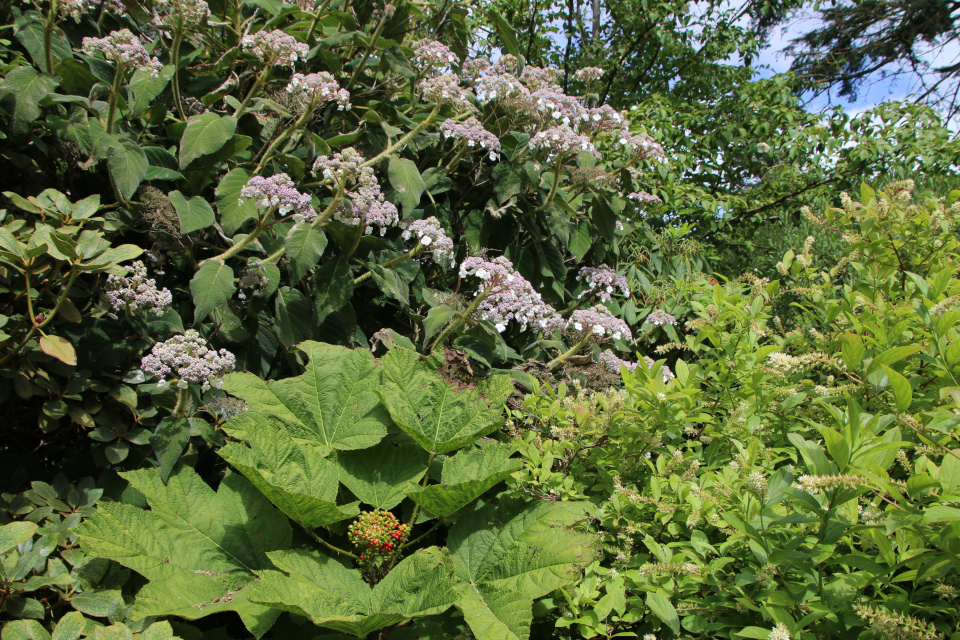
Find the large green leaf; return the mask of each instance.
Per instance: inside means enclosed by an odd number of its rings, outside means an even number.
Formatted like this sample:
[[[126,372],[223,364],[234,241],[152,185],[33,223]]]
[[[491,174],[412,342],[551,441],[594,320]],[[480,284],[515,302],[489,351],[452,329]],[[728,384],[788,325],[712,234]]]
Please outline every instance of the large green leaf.
[[[336,312],[347,304],[352,296],[354,288],[354,281],[347,260],[341,257],[327,262],[316,271],[311,279],[311,287],[313,294],[316,322],[319,326],[330,314]]]
[[[4,554],[11,549],[20,544],[32,538],[37,528],[37,524],[30,522],[12,522],[0,527],[0,554]]]
[[[10,114],[11,133],[16,138],[24,138],[29,134],[31,123],[41,115],[40,101],[54,90],[58,84],[56,79],[49,75],[39,73],[30,66],[20,66],[8,72],[0,88],[0,103]]]
[[[142,115],[153,105],[156,98],[164,91],[171,81],[174,71],[173,65],[165,65],[161,71],[156,75],[144,69],[137,69],[127,88],[135,95],[131,105],[131,117],[136,118]]]
[[[220,223],[226,234],[232,235],[241,228],[246,221],[257,218],[258,206],[254,199],[248,198],[241,201],[240,192],[252,175],[244,169],[236,168],[225,175],[216,188],[217,208],[220,215]]]
[[[276,327],[278,336],[283,344],[289,347],[313,337],[313,326],[312,307],[305,295],[298,290],[288,287],[281,287],[276,298]]]
[[[191,118],[184,131],[180,144],[179,162],[181,170],[186,168],[193,160],[220,150],[226,143],[232,139],[236,130],[237,120],[228,116],[220,116],[214,113],[205,113]]]
[[[243,430],[251,447],[232,441],[217,452],[245,476],[282,511],[304,527],[312,529],[359,515],[358,503],[340,506],[336,504],[339,471],[337,465],[310,446],[297,443],[285,433],[272,428],[260,429],[255,421]],[[230,424],[251,419],[257,420],[255,413],[247,412],[234,419]]]
[[[179,191],[172,191],[168,196],[176,211],[180,224],[182,234],[188,234],[194,231],[206,228],[214,224],[215,218],[213,210],[209,204],[204,198],[197,196],[188,199]]]
[[[385,438],[376,447],[338,454],[338,460],[342,469],[341,482],[348,488],[363,502],[380,509],[389,510],[399,504],[405,497],[404,492],[410,485],[416,486],[427,470],[427,454],[415,443],[396,444]]]
[[[119,138],[105,134],[100,140],[106,152],[109,172],[120,193],[125,200],[130,200],[145,177],[149,163],[145,153],[135,141],[128,137]]]
[[[180,465],[165,486],[156,470],[141,470],[122,474],[134,488],[144,494],[151,509],[146,510],[122,503],[100,503],[96,512],[74,530],[85,551],[94,556],[111,559],[143,575],[150,582],[138,592],[132,618],[172,615],[192,619],[225,611],[236,611],[250,632],[259,637],[267,631],[278,615],[277,611],[249,601],[252,589],[246,588],[257,580],[253,572],[273,568],[267,553],[290,547],[291,530],[288,520],[242,476],[228,472],[215,493],[191,468]]]
[[[529,637],[533,601],[561,587],[575,582],[582,568],[594,560],[597,553],[596,538],[577,530],[575,525],[585,517],[584,505],[568,502],[540,502],[529,504],[502,501],[462,514],[451,531],[448,541],[461,598],[458,605],[475,636],[484,640],[524,640]]]
[[[281,571],[265,571],[260,573],[261,581],[256,585],[252,600],[309,617],[315,624],[362,638],[376,630],[414,618],[441,613],[453,605],[457,598],[446,553],[437,548],[421,549],[404,559],[373,588],[364,582],[358,570],[345,567],[335,560],[324,556],[315,556],[303,551],[277,552],[270,557]]]
[[[244,400],[252,409],[225,425],[225,429],[237,438],[248,440],[249,430],[266,428],[279,429],[295,439],[320,447],[325,454],[334,449],[346,450],[367,448],[379,442],[386,433],[390,418],[372,390],[380,383],[380,370],[369,350],[352,350],[342,347],[314,342],[303,342],[300,347],[310,360],[301,376],[266,382],[249,373],[233,373],[224,378],[224,390]]]
[[[294,286],[317,265],[327,244],[327,237],[321,228],[314,227],[310,222],[298,222],[291,228],[285,239],[285,254],[288,260],[288,271],[291,282]]]
[[[399,193],[398,198],[403,210],[404,217],[409,217],[414,209],[419,205],[422,194],[427,187],[419,172],[415,163],[411,160],[392,155],[389,160],[388,169],[388,176],[391,186]]]
[[[511,446],[504,444],[494,444],[478,449],[463,449],[453,456],[445,460],[441,477],[441,484],[432,485],[422,488],[416,486],[407,490],[407,496],[436,516],[445,517],[455,513],[494,486],[508,477],[520,467],[520,462],[509,458],[513,450]]]
[[[513,388],[509,376],[501,375],[482,381],[474,388],[458,389],[447,383],[432,363],[422,362],[418,354],[402,349],[393,349],[382,358],[383,372],[383,385],[377,391],[395,423],[422,446],[432,453],[441,454],[463,447],[498,428],[502,423],[503,407]]]
[[[217,259],[208,259],[202,263],[201,267],[190,281],[190,290],[195,305],[194,318],[194,323],[198,323],[204,320],[215,308],[228,301],[236,291],[233,269]]]

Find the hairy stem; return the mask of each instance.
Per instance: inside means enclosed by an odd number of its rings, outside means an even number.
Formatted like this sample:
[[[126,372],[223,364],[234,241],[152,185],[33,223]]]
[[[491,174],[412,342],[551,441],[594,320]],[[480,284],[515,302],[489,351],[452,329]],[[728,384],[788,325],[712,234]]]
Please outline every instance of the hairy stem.
[[[588,331],[584,337],[570,349],[547,364],[547,368],[552,370],[565,362],[574,355],[584,346],[588,343],[592,335],[592,333]]]
[[[264,153],[253,173],[258,174],[265,165],[281,143],[285,143],[293,133],[303,127],[313,113],[318,98],[314,97],[301,116],[292,125],[273,141]]]
[[[390,155],[407,144],[413,137],[422,131],[433,122],[441,107],[441,103],[437,103],[427,117],[413,129],[401,138],[395,143],[373,158],[363,163],[361,167],[373,166],[385,157]]]
[[[408,252],[385,261],[381,266],[384,267],[391,267],[404,261],[412,258],[420,252],[423,248],[422,243],[418,242],[416,246]],[[358,285],[370,278],[373,273],[369,271],[354,279],[354,284]]]
[[[171,60],[174,70],[172,78],[172,82],[174,97],[174,102],[179,114],[180,118],[186,120],[187,115],[182,98],[179,81],[180,63],[180,48],[183,38],[183,29],[181,23],[180,27],[175,30],[170,52]]]
[[[182,389],[179,389],[177,393],[177,401],[173,413],[175,417],[184,417],[184,413],[189,395],[189,388]]]
[[[460,329],[474,312],[475,312],[483,300],[490,294],[497,283],[492,282],[489,286],[477,295],[475,299],[467,309],[462,313],[458,313],[456,320],[449,325],[444,330],[433,342],[427,350],[427,354],[431,353],[436,346],[441,344],[452,333]]]
[[[267,78],[271,70],[271,66],[267,65],[257,77],[254,84],[238,108],[234,115],[235,119],[239,119],[252,99],[257,93]]]
[[[304,527],[304,529],[313,539],[334,552],[351,558],[355,560],[359,560],[358,556],[348,551],[339,548],[329,543],[321,538],[311,529]]]
[[[126,64],[121,63],[117,65],[114,79],[111,90],[109,99],[108,114],[106,126],[106,133],[112,134],[118,100]]]

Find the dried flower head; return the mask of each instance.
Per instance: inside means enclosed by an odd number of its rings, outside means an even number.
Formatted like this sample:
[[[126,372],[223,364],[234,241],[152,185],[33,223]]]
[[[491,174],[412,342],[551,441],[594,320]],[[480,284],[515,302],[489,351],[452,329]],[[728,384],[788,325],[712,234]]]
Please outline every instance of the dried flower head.
[[[82,50],[86,55],[93,56],[97,53],[102,53],[105,58],[114,62],[119,66],[131,65],[136,68],[148,72],[155,77],[164,66],[155,58],[151,58],[141,41],[127,28],[112,32],[103,38],[95,38],[87,37],[83,39]]]
[[[169,386],[168,377],[175,381],[178,388],[184,389],[190,384],[201,384],[205,390],[212,385],[219,388],[222,384],[221,377],[233,370],[235,363],[235,356],[223,348],[218,353],[208,348],[206,342],[196,330],[190,329],[181,336],[175,336],[164,342],[159,342],[154,345],[150,353],[142,358],[141,366],[144,372],[160,379],[158,386]]]
[[[238,296],[241,299],[246,299],[248,293],[255,297],[260,297],[264,295],[269,285],[269,280],[266,274],[266,265],[260,260],[252,259],[247,262],[246,267],[239,281],[238,285],[241,290]]]

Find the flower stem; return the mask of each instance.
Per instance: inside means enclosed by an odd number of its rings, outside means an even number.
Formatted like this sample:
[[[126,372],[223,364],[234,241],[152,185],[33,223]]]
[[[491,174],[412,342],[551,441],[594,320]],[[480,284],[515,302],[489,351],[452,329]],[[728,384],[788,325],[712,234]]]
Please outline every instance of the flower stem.
[[[304,529],[313,539],[334,552],[351,558],[355,560],[359,560],[358,556],[345,550],[339,548],[329,543],[321,538],[313,531],[307,527],[303,527]]]
[[[189,388],[178,389],[177,401],[173,413],[175,417],[184,417],[184,413],[189,393]]]
[[[303,127],[312,114],[316,105],[317,98],[315,96],[301,116],[292,125],[273,141],[264,153],[253,173],[258,174],[265,165],[279,145],[287,140],[296,131]],[[240,114],[241,109],[236,114]]]
[[[187,115],[182,98],[179,81],[180,52],[180,48],[183,38],[183,31],[182,26],[175,30],[172,44],[170,52],[171,56],[171,61],[174,67],[172,81],[175,105],[181,119],[186,120]]]
[[[420,123],[413,129],[401,138],[395,143],[376,156],[360,165],[361,168],[374,165],[384,158],[390,155],[398,149],[404,146],[416,135],[425,129],[434,119],[439,112],[442,103],[437,103],[425,120]]]
[[[271,66],[268,64],[258,76],[253,86],[238,108],[234,115],[234,118],[239,119],[252,99],[266,80],[271,70]]]
[[[589,330],[582,339],[569,350],[548,363],[547,368],[552,370],[565,362],[574,355],[584,346],[588,343],[592,335],[592,334]]]
[[[118,100],[126,64],[120,63],[117,66],[109,100],[107,123],[106,124],[106,133],[112,134]]]
[[[418,242],[416,246],[408,252],[399,256],[397,256],[386,261],[380,266],[385,267],[391,267],[404,261],[412,258],[423,249],[422,243]],[[373,272],[369,271],[354,279],[354,284],[358,285],[370,278]]]
[[[484,299],[490,294],[497,283],[492,282],[489,286],[477,295],[475,299],[463,314],[458,314],[457,319],[449,325],[444,330],[433,342],[427,350],[427,354],[432,353],[433,349],[449,336],[453,332],[458,330],[469,318],[476,310]]]

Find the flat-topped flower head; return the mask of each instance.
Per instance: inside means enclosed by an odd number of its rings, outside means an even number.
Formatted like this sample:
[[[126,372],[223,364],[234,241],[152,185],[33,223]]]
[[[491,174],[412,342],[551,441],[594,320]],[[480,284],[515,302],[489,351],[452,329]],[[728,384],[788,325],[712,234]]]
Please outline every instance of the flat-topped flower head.
[[[590,293],[596,293],[600,299],[605,302],[611,300],[611,294],[618,290],[624,296],[629,296],[630,291],[628,281],[625,276],[618,274],[604,264],[599,267],[582,267],[576,280],[584,280],[590,288],[580,293],[581,298]]]
[[[154,14],[152,21],[156,24],[160,24],[170,21],[170,18],[178,19],[182,18],[184,25],[193,27],[199,25],[210,16],[209,6],[205,0],[155,0],[153,4]]]
[[[127,276],[109,275],[107,279],[105,297],[114,310],[125,309],[132,311],[143,310],[160,315],[172,304],[172,293],[166,288],[158,290],[154,279],[148,278],[147,268],[142,261],[136,261],[130,265],[131,273]]]
[[[415,50],[413,58],[413,62],[423,68],[428,67],[443,68],[455,64],[459,61],[458,57],[452,52],[450,48],[438,41],[433,40],[422,43]]]
[[[450,119],[444,121],[441,128],[444,138],[452,138],[465,141],[468,148],[475,148],[488,151],[491,160],[498,160],[501,147],[500,140],[492,133],[486,130],[476,118],[470,117],[462,124]]]
[[[305,60],[309,52],[309,46],[299,42],[292,36],[278,30],[271,30],[243,36],[240,47],[244,50],[251,53],[263,61],[278,66],[292,66],[299,60]]]
[[[126,9],[120,0],[60,0],[57,4],[58,13],[62,16],[70,16],[76,22],[80,22],[83,15],[102,6],[106,9],[119,13]]]
[[[201,384],[205,390],[212,385],[218,388],[222,385],[221,377],[235,368],[235,356],[224,348],[217,352],[208,348],[206,342],[195,329],[185,331],[184,335],[175,336],[164,342],[159,342],[154,345],[150,353],[142,358],[141,367],[144,372],[160,379],[158,386],[168,386],[172,380],[180,390],[186,388],[191,384]]]
[[[607,336],[615,340],[626,339],[632,339],[632,335],[628,325],[622,320],[615,317],[603,304],[598,304],[588,310],[577,310],[572,313],[567,323],[567,329],[576,333],[590,332],[592,336],[605,340]]]
[[[645,322],[657,326],[661,326],[667,324],[676,326],[677,322],[674,316],[659,309],[653,311],[646,317]]]
[[[601,132],[606,131],[618,133],[622,131],[625,124],[625,120],[618,111],[609,105],[604,105],[600,107],[586,109],[583,118],[581,129],[593,132]]]
[[[631,152],[633,156],[639,159],[661,159],[665,158],[665,153],[661,145],[645,134],[634,134],[624,131],[620,136],[618,140],[619,145]]]
[[[597,67],[591,67],[587,66],[578,70],[573,74],[575,78],[585,83],[589,83],[600,78],[604,75],[604,69]]]
[[[660,197],[649,193],[645,191],[639,191],[641,192],[630,193],[626,198],[633,200],[638,206],[643,207],[655,205],[661,203],[662,201]]]
[[[120,29],[109,34],[103,38],[94,38],[88,37],[83,39],[82,49],[85,54],[91,56],[101,53],[106,59],[114,62],[118,65],[130,65],[136,68],[148,72],[155,77],[164,66],[155,58],[151,58],[141,41],[129,29]]]
[[[475,90],[479,99],[484,102],[529,97],[530,93],[516,77],[507,73],[493,73],[484,75],[477,80]]]
[[[312,172],[314,176],[333,181],[335,185],[344,187],[354,183],[361,177],[363,170],[361,166],[365,160],[359,152],[351,146],[341,151],[328,156],[319,156],[315,161],[312,168]]]
[[[560,69],[551,66],[543,68],[543,67],[527,66],[523,70],[519,78],[531,92],[535,92],[539,90],[545,90],[559,92],[563,90],[555,83],[562,72]]]
[[[578,100],[559,91],[542,89],[533,92],[532,97],[538,111],[543,114],[544,122],[548,123],[575,126],[586,119],[587,111]]]
[[[282,216],[294,211],[294,219],[312,221],[318,216],[312,206],[310,195],[302,193],[294,188],[294,183],[287,174],[281,173],[270,177],[252,176],[241,190],[239,203],[242,204],[243,199],[254,199],[261,210],[276,207]]]
[[[294,73],[287,87],[287,91],[296,96],[300,96],[309,101],[316,100],[318,104],[329,101],[335,101],[338,105],[338,110],[342,111],[351,109],[350,94],[346,89],[341,89],[332,74],[325,72],[306,74]]]
[[[475,314],[477,318],[493,323],[498,332],[503,332],[511,320],[519,323],[523,332],[530,326],[538,330],[550,332],[563,327],[563,320],[552,307],[543,301],[541,296],[526,279],[513,269],[513,265],[509,260],[502,256],[489,261],[479,257],[467,257],[460,266],[460,278],[472,276],[482,280],[481,290],[491,289],[479,305]]]
[[[371,174],[358,182],[359,187],[355,193],[350,196],[352,208],[349,217],[340,217],[341,221],[351,225],[364,224],[364,234],[372,234],[374,225],[380,226],[380,235],[384,236],[387,227],[396,225],[399,221],[399,212],[394,204],[385,200],[378,181],[372,174],[372,169],[368,168]]]
[[[408,240],[414,237],[426,248],[432,251],[434,262],[448,268],[455,266],[455,248],[452,240],[446,234],[436,217],[431,217],[411,222],[401,235],[404,240]]]
[[[567,125],[560,126],[544,130],[537,133],[530,139],[530,146],[535,149],[547,151],[549,157],[574,153],[586,152],[596,157],[601,156],[588,136],[579,134],[574,131]]]
[[[458,108],[470,108],[469,92],[459,85],[459,77],[453,73],[446,73],[439,76],[427,78],[420,81],[418,88],[425,101],[433,103],[448,103]]]

